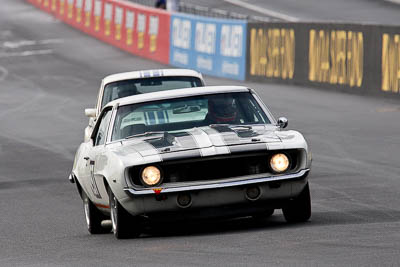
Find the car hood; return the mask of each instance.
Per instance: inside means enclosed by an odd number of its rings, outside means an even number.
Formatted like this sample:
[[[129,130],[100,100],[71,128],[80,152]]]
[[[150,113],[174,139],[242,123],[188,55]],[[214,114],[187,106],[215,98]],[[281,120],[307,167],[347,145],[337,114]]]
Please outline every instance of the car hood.
[[[195,128],[178,132],[154,134],[150,136],[142,137],[136,137],[119,142],[120,145],[114,146],[113,151],[121,156],[128,156],[134,154],[140,154],[141,157],[147,157],[157,155],[163,155],[164,158],[171,154],[182,154],[182,157],[189,157],[189,154],[200,154],[200,156],[208,156],[232,153],[232,150],[240,148],[243,152],[247,150],[253,150],[268,149],[266,144],[277,143],[281,143],[283,138],[287,138],[287,136],[282,136],[281,132],[277,131],[276,127],[257,126],[249,127],[241,127],[216,126],[212,127],[207,127]]]

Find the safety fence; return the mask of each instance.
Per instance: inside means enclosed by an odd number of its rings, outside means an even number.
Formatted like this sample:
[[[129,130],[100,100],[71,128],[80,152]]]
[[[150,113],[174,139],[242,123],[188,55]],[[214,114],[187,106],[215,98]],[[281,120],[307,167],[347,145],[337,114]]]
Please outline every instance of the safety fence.
[[[169,63],[169,46],[170,14],[162,10],[152,9],[139,5],[127,2],[114,0],[27,0],[31,3],[52,14],[59,19],[76,28],[105,42],[137,55],[160,62],[167,64]]]
[[[389,92],[399,94],[400,82],[400,27],[369,25],[326,23],[248,23],[247,79],[255,81],[271,81],[317,86],[362,93],[375,92]]]
[[[214,18],[178,13],[169,13],[165,11],[119,0],[26,0],[52,14],[61,20],[99,39],[136,55],[175,66],[195,69],[207,74],[226,78],[264,82],[269,81],[316,86],[363,93],[374,92],[382,92],[400,95],[400,27],[392,26],[329,23],[250,22],[245,20]]]

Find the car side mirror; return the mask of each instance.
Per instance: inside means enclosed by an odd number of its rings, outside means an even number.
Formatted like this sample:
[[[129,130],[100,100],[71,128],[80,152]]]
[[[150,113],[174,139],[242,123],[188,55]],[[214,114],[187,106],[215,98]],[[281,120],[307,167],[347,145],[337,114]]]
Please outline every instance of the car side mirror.
[[[90,118],[95,118],[96,116],[96,109],[92,108],[89,108],[85,109],[85,115]]]
[[[280,117],[277,122],[278,126],[283,129],[284,127],[285,129],[288,125],[288,119],[285,117]]]

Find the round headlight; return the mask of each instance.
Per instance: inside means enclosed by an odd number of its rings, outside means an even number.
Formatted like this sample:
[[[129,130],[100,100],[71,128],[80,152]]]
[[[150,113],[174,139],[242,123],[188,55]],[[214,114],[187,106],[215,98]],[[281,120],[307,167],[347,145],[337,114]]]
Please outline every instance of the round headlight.
[[[141,177],[142,183],[146,186],[153,186],[157,185],[161,183],[162,177],[160,169],[154,166],[148,166],[142,170]]]
[[[277,154],[275,154],[275,155],[271,157],[270,164],[271,167],[274,172],[279,173],[285,172],[289,167],[289,163],[290,163],[288,158],[285,154],[281,153]]]

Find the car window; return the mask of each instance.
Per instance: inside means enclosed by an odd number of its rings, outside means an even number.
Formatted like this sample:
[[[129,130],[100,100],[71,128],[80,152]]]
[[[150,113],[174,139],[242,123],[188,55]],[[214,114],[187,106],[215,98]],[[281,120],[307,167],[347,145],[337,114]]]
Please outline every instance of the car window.
[[[107,129],[110,121],[112,111],[110,108],[106,113],[105,112],[101,118],[100,124],[97,130],[97,132],[95,136],[95,140],[94,145],[96,146],[104,144],[106,140]]]
[[[156,77],[136,79],[127,80],[110,83],[105,86],[102,100],[101,109],[108,103],[116,99],[137,94],[148,93],[167,90],[196,87],[204,86],[203,82],[198,77],[182,76],[170,76],[166,77]]]
[[[172,131],[176,131],[198,127],[207,126],[211,124],[230,124],[234,125],[261,124],[269,124],[270,122],[267,116],[258,104],[251,93],[225,93],[223,94],[205,95],[155,101],[139,104],[132,104],[119,107],[116,116],[112,136],[113,141],[125,138],[134,135],[149,132],[160,131],[164,132]]]

